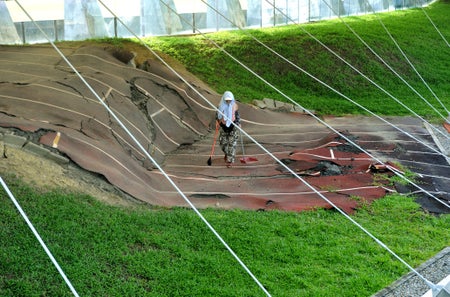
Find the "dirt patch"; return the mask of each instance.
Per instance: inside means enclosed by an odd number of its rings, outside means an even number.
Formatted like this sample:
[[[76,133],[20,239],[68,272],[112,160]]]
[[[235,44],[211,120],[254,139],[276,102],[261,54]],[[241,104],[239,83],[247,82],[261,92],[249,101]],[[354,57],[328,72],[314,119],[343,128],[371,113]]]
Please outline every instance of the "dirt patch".
[[[19,178],[27,184],[39,190],[45,191],[54,190],[59,190],[68,193],[81,193],[89,195],[101,201],[111,205],[130,206],[134,205],[138,202],[133,198],[117,189],[105,180],[102,176],[96,175],[80,168],[75,164],[71,163],[64,165],[60,165],[52,161],[42,157],[31,154],[20,149],[1,144],[0,171],[0,176],[13,175]]]

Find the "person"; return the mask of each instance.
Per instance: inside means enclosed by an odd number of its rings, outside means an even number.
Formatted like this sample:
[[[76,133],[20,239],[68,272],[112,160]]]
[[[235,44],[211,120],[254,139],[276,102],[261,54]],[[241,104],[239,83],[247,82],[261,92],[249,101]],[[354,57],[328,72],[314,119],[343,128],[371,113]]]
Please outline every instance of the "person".
[[[239,133],[238,129],[234,127],[236,125],[240,126],[240,116],[238,108],[238,105],[235,100],[233,93],[227,90],[223,95],[220,102],[218,109],[217,116],[217,120],[221,128],[219,136],[219,141],[221,148],[225,155],[224,159],[227,164],[227,167],[231,167],[235,160],[236,146],[238,141]]]

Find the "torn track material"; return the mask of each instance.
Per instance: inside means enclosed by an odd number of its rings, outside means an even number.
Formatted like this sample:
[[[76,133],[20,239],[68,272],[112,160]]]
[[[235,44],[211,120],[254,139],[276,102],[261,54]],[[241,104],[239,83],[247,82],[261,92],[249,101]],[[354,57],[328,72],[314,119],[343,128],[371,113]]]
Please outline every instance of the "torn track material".
[[[284,170],[269,156],[252,143],[247,143],[245,149],[249,155],[235,156],[243,161],[228,169],[222,157],[211,156],[211,166],[205,163],[214,135],[214,109],[156,62],[152,62],[150,72],[126,66],[105,49],[84,47],[68,53],[68,58],[115,112],[139,141],[197,207],[238,208],[264,210],[276,209],[297,211],[332,207],[300,181]],[[29,73],[29,67],[13,67],[14,63],[1,62],[0,80],[11,82],[0,84],[0,127],[46,132],[30,138],[39,144],[57,150],[85,169],[103,176],[119,189],[140,200],[153,204],[167,206],[186,206],[185,202],[162,175],[112,119],[83,84],[76,79],[59,60],[51,48],[0,47],[0,51],[13,62],[32,63],[34,73]],[[375,173],[381,169],[389,174],[389,168],[378,168],[370,157],[351,146],[310,117],[299,113],[281,113],[265,110],[259,110],[242,103],[240,108],[245,126],[245,131],[286,164],[332,202],[347,212],[351,212],[362,204],[369,203],[395,189]],[[391,129],[388,133],[378,126],[376,131],[354,131],[354,118],[337,124],[350,131],[360,145],[379,154],[400,159],[412,151],[403,137]],[[221,96],[204,87],[198,87],[200,92],[216,106]],[[393,151],[392,143],[402,145],[403,151]],[[45,54],[42,64],[35,58]],[[193,80],[193,85],[202,86],[201,82]],[[333,123],[336,118],[325,119]],[[410,126],[418,129],[415,122]]]

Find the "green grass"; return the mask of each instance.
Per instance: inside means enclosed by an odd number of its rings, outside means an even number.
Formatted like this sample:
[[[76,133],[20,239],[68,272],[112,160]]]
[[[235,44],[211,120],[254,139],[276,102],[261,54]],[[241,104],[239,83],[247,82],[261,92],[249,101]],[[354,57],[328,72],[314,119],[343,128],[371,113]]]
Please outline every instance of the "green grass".
[[[262,292],[195,214],[192,210],[155,208],[142,205],[126,208],[105,205],[91,197],[58,191],[48,192],[38,191],[9,176],[6,181],[50,249],[81,296],[263,296]],[[300,213],[284,212],[223,211],[208,209],[201,212],[205,216],[273,296],[370,296],[408,272],[404,266],[337,212],[320,210]],[[449,245],[450,215],[436,217],[423,212],[413,198],[392,195],[365,206],[352,216],[412,266],[416,267]],[[3,190],[0,195],[0,296],[71,296],[70,292]],[[379,114],[403,115],[408,113],[334,58],[295,26],[254,30],[252,34],[325,82]],[[208,35],[244,63],[305,107],[323,114],[358,114],[361,110],[268,53],[242,32],[234,31]],[[243,102],[267,97],[283,100],[278,94],[244,70],[200,36],[149,39],[151,46],[173,56],[220,93],[229,88]],[[436,93],[445,103],[449,103],[449,51],[420,10],[394,12],[380,16]],[[339,22],[334,21],[303,25],[306,29],[398,97],[407,100],[413,109],[425,117],[436,118],[433,112],[385,69]],[[375,18],[369,16],[346,19],[361,36],[421,91],[423,87],[380,28]],[[439,2],[426,10],[445,36],[450,36],[449,2]]]
[[[264,296],[262,292],[195,214],[192,210],[178,208],[170,210],[140,205],[128,208],[106,205],[90,197],[57,191],[41,192],[34,190],[9,176],[6,182],[76,289],[81,296]],[[409,271],[405,267],[360,230],[337,212],[320,210],[300,213],[284,212],[223,211],[208,209],[201,212],[268,290],[274,296],[369,296]],[[448,234],[450,215],[437,217],[424,213],[411,198],[393,195],[377,201],[352,216],[412,266],[416,267],[450,244]],[[2,192],[0,214],[0,296],[71,296],[70,291],[6,195]]]
[[[320,114],[329,114],[338,115],[367,113],[330,89],[275,55],[256,42],[253,36],[311,75],[373,112],[382,115],[408,115],[412,113],[337,58],[303,31],[308,32],[327,46],[394,97],[403,102],[411,109],[423,117],[434,119],[439,118],[438,114],[393,73],[339,20],[308,24],[296,25],[257,30],[222,32],[195,36],[150,38],[146,40],[153,49],[162,51],[178,59],[193,73],[206,82],[219,93],[229,90],[233,91],[236,97],[243,102],[250,102],[254,99],[270,98],[286,101],[284,97],[263,82],[212,44],[212,40],[253,71],[304,107],[316,111]],[[429,21],[421,9],[413,9],[382,14],[345,18],[346,23],[389,65],[398,73],[442,114],[447,117],[442,107],[409,65],[381,25],[380,19],[411,62],[437,96],[447,107],[450,103],[450,58],[450,50]],[[425,10],[444,36],[450,36],[450,24],[448,20],[450,5],[448,1],[434,4]]]

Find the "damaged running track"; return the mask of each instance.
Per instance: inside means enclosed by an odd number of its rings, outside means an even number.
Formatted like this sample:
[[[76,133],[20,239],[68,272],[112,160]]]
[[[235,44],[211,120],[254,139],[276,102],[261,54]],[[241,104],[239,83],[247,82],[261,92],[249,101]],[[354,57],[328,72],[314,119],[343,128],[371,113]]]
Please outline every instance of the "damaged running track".
[[[113,48],[91,47],[61,49],[72,64],[184,193],[198,208],[213,207],[226,209],[235,208],[262,210],[276,209],[298,211],[332,207],[327,202],[244,136],[245,156],[257,157],[258,162],[237,163],[231,168],[227,168],[219,148],[212,158],[212,167],[206,164],[213,140],[214,128],[214,110],[199,96],[157,61],[148,60],[144,69],[134,68],[117,59],[117,53]],[[0,47],[0,126],[10,129],[10,133],[23,132],[30,141],[63,154],[84,169],[102,175],[120,190],[142,201],[161,206],[187,206],[186,202],[161,173],[112,118],[84,84],[50,47],[9,47]],[[282,113],[258,109],[241,103],[242,125],[243,129],[292,170],[341,209],[349,213],[361,205],[369,203],[393,191],[416,191],[390,185],[385,179],[379,179],[378,171],[391,175],[389,168],[376,166],[374,160],[307,115],[299,113]],[[376,119],[367,117],[349,118],[324,118],[324,120],[378,158],[391,164],[398,162],[421,174],[428,191],[441,193],[438,197],[448,200],[450,171],[444,158]],[[430,145],[435,146],[428,132],[419,121],[411,118],[392,118],[392,120]],[[184,72],[193,86],[216,106],[220,96]],[[434,212],[449,212],[437,204],[429,208]],[[242,157],[239,146],[236,160]]]

